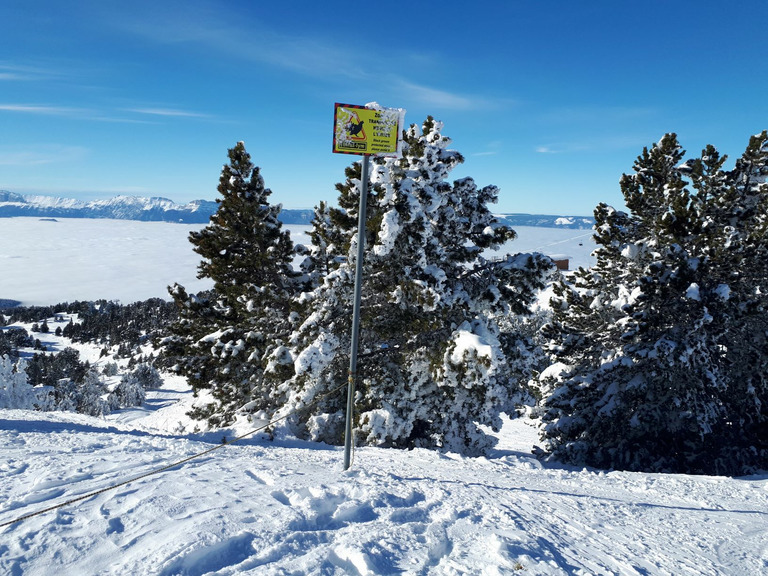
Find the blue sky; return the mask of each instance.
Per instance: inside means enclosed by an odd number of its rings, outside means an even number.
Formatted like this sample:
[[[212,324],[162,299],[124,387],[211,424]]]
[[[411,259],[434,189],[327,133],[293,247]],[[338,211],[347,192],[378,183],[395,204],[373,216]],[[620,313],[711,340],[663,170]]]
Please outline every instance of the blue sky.
[[[278,202],[289,208],[305,208],[336,199],[335,186],[354,157],[331,154],[333,102],[361,104],[372,101],[406,110],[406,123],[421,123],[428,114],[445,123],[444,132],[467,160],[452,174],[501,187],[497,211],[589,215],[598,201],[622,206],[618,181],[640,152],[667,132],[675,132],[692,156],[710,142],[733,159],[743,152],[750,135],[768,128],[768,84],[765,55],[768,2],[751,0],[735,3],[703,1],[519,1],[342,3],[203,0],[53,1],[3,0],[0,15],[0,189],[90,199],[117,195],[164,196],[179,202],[213,197],[227,149],[242,139]]]

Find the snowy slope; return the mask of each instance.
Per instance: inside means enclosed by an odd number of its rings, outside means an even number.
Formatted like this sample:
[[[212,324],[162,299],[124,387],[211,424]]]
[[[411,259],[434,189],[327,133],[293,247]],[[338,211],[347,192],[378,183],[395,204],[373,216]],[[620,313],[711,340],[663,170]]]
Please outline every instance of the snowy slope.
[[[417,575],[484,574],[758,575],[768,572],[768,475],[743,478],[701,477],[580,470],[542,465],[529,454],[536,432],[523,420],[506,424],[499,448],[491,458],[472,459],[422,450],[357,449],[351,470],[342,471],[343,454],[338,448],[292,441],[251,438],[222,446],[221,434],[191,435],[180,433],[189,423],[183,413],[193,398],[178,380],[170,380],[166,388],[153,393],[145,408],[126,411],[103,420],[73,414],[0,411],[0,523],[129,479],[212,447],[222,448],[185,464],[73,504],[0,529],[0,573],[40,575],[56,574],[259,575],[404,574]]]

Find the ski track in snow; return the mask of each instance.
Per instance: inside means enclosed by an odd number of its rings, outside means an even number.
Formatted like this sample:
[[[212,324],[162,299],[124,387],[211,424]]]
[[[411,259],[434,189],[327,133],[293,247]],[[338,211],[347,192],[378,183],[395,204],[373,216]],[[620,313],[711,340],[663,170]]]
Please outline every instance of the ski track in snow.
[[[341,449],[291,440],[247,439],[156,475],[0,529],[0,572],[11,575],[64,574],[252,575],[502,574],[739,575],[764,574],[768,568],[768,476],[735,478],[591,471],[543,465],[527,453],[536,439],[533,428],[521,420],[506,423],[499,446],[490,458],[469,458],[423,450],[357,449],[351,470],[343,471]],[[0,411],[0,468],[0,523],[103,488],[213,447],[220,442],[221,433],[179,434],[191,397],[180,379],[169,379],[168,387],[151,393],[148,406],[116,413],[103,420],[70,413],[40,413],[11,410]]]

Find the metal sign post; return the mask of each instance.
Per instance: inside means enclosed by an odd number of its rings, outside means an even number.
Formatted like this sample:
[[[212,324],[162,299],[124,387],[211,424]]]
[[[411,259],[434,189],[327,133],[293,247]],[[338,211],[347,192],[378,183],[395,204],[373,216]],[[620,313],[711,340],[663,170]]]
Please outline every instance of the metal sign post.
[[[355,265],[355,280],[353,302],[353,312],[351,334],[350,361],[349,369],[346,414],[345,443],[344,470],[350,469],[351,461],[353,430],[354,404],[355,387],[357,374],[357,361],[359,338],[360,313],[363,263],[365,243],[369,160],[369,156],[364,156],[362,160],[362,180],[359,207],[359,212],[357,240],[357,255]]]
[[[335,104],[333,152],[340,153],[362,155],[361,186],[357,238],[357,255],[355,263],[355,276],[351,341],[346,414],[344,471],[350,468],[353,443],[354,398],[357,375],[357,365],[363,268],[366,228],[366,220],[369,171],[369,156],[400,156],[401,134],[405,111],[401,109],[385,109],[374,103],[363,106],[349,105]]]

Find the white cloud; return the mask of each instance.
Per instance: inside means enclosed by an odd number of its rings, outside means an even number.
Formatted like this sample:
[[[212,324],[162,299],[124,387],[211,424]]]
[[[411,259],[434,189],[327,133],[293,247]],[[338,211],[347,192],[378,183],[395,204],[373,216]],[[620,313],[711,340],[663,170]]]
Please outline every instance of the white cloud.
[[[56,106],[21,104],[4,104],[0,103],[0,111],[24,113],[47,115],[66,116],[78,115],[87,112],[82,109]]]
[[[201,113],[191,112],[183,110],[167,108],[130,108],[125,110],[129,112],[156,116],[175,117],[204,118],[209,117],[206,115]]]
[[[409,82],[402,79],[399,82],[401,92],[407,98],[431,105],[437,108],[446,108],[451,109],[466,110],[474,108],[477,104],[477,100],[471,97],[466,96]]]
[[[245,23],[222,17],[219,6],[186,6],[183,11],[168,8],[159,3],[147,8],[151,14],[151,18],[144,12],[138,17],[134,9],[124,13],[110,12],[106,17],[112,25],[161,45],[186,45],[197,50],[201,48],[249,62],[261,62],[310,76],[357,77],[364,74],[363,67],[352,61],[362,62],[374,55],[361,53],[358,46],[356,58],[342,43],[331,40],[312,38],[296,34],[284,34],[271,29],[256,21]]]
[[[33,66],[13,64],[0,61],[0,81],[22,81],[41,80],[53,78],[58,78],[62,76],[60,71]]]
[[[474,157],[482,157],[498,155],[502,148],[503,142],[500,140],[492,140],[485,143],[486,150],[472,153],[468,154],[469,156]]]
[[[71,163],[81,160],[86,157],[89,153],[88,149],[78,146],[50,145],[41,145],[32,149],[19,150],[8,147],[0,148],[0,166],[33,166],[60,163]]]
[[[132,118],[128,118],[117,115],[113,115],[111,111],[107,112],[84,108],[78,108],[46,105],[28,104],[20,104],[0,103],[0,112],[5,112],[25,114],[31,114],[74,118],[93,121],[122,123],[145,124],[151,123],[151,121]],[[187,116],[197,116],[201,117],[204,115],[168,110],[156,110],[152,112],[148,111],[144,111],[145,114]],[[137,113],[141,110],[135,110]]]

